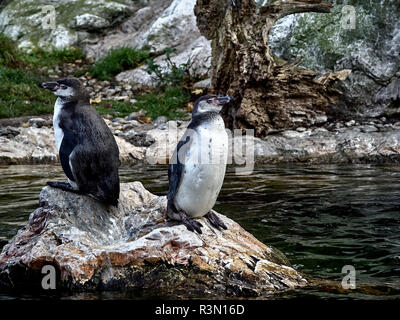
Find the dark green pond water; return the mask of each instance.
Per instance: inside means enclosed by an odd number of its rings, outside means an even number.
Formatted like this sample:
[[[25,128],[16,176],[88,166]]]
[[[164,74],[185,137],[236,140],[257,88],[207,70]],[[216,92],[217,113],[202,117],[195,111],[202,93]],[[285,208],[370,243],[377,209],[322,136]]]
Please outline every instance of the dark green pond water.
[[[236,176],[233,170],[228,170],[224,185],[215,208],[219,212],[230,217],[263,242],[278,248],[287,256],[295,268],[312,277],[328,279],[339,287],[343,276],[341,272],[344,265],[351,265],[355,267],[357,289],[344,291],[328,289],[324,287],[297,290],[272,297],[286,299],[301,297],[366,299],[385,299],[400,298],[400,165],[356,165],[280,166],[264,165],[256,167],[253,173],[247,176]],[[59,166],[8,166],[0,168],[0,249],[27,222],[29,214],[38,206],[38,195],[45,182],[53,179],[63,181],[64,176]],[[146,166],[123,167],[120,172],[122,182],[139,180],[152,192],[159,195],[165,195],[168,187],[166,166]],[[93,298],[133,298],[131,293],[109,293],[95,296]],[[0,294],[0,299],[13,298]],[[85,297],[81,295],[74,298]]]

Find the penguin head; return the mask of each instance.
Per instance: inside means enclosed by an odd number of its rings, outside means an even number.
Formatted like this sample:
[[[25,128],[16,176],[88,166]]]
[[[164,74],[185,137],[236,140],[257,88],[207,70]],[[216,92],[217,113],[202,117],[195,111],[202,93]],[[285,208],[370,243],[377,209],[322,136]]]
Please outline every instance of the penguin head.
[[[223,105],[228,103],[233,100],[233,98],[229,96],[225,96],[219,97],[215,95],[208,95],[198,98],[196,101],[193,108],[192,115],[193,117],[206,113],[219,113],[221,110]]]
[[[66,79],[61,79],[54,82],[40,82],[39,87],[53,91],[55,95],[69,101],[74,101],[79,100],[79,98],[87,95],[81,81],[75,78],[64,78]]]

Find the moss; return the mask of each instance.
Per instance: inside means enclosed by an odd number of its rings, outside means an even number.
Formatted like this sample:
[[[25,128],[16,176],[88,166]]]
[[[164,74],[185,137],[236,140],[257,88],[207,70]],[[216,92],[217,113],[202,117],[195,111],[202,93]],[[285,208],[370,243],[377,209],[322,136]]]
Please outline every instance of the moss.
[[[102,80],[112,80],[113,76],[123,71],[128,69],[132,69],[138,66],[143,63],[150,55],[150,51],[145,49],[138,50],[133,48],[123,47],[124,48],[114,49],[109,52],[108,55],[96,62],[90,69],[90,73],[95,77]]]
[[[398,12],[398,6],[389,0],[382,0],[379,5],[373,0],[363,2],[352,0],[347,1],[339,0],[333,0],[334,7],[331,12],[326,14],[316,13],[299,14],[290,43],[290,49],[293,56],[303,56],[302,66],[321,72],[334,69],[337,61],[346,56],[358,50],[362,44],[363,47],[378,47],[385,43],[378,43],[385,40],[384,36],[380,37],[379,35],[392,34],[394,24],[390,22],[395,14],[396,8]],[[356,15],[356,29],[346,29],[341,26],[343,17],[342,10],[344,5],[350,5],[354,6]]]

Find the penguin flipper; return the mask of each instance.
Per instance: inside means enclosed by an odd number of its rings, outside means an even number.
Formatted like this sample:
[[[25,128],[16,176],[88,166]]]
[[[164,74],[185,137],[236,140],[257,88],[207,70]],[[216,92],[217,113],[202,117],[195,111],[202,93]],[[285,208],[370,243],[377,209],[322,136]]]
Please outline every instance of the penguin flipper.
[[[75,182],[75,179],[73,175],[72,170],[70,166],[70,156],[73,151],[75,148],[78,142],[78,140],[76,136],[73,132],[74,131],[64,129],[64,135],[60,148],[59,152],[60,160],[63,170],[66,175],[70,180]]]
[[[168,171],[169,189],[167,199],[171,201],[174,197],[178,189],[182,176],[183,168],[184,166],[180,160],[180,158],[182,155],[181,149],[185,144],[188,149],[190,145],[189,141],[191,141],[190,136],[185,134],[182,139],[179,141],[177,146],[171,159],[171,163],[169,165]]]

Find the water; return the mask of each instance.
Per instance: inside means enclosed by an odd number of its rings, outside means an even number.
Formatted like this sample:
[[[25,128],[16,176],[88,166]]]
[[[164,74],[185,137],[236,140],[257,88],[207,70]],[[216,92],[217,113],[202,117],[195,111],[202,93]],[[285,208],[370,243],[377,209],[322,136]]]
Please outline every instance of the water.
[[[234,220],[264,243],[275,246],[287,256],[295,268],[312,277],[328,279],[338,288],[343,276],[341,272],[344,265],[352,265],[356,270],[358,290],[347,292],[321,286],[311,289],[301,289],[278,295],[274,298],[285,299],[308,296],[322,298],[381,299],[400,298],[400,165],[356,165],[280,166],[264,165],[256,167],[254,172],[247,176],[236,176],[232,170],[228,170],[224,185],[215,208],[219,212],[228,216]],[[0,168],[0,247],[4,246],[28,220],[28,216],[38,205],[38,195],[47,180],[65,180],[60,166],[8,166]],[[165,195],[168,189],[167,170],[165,166],[140,166],[122,168],[120,172],[122,182],[139,180],[152,192],[159,195]],[[112,298],[130,297],[129,294],[111,293],[106,296]]]

